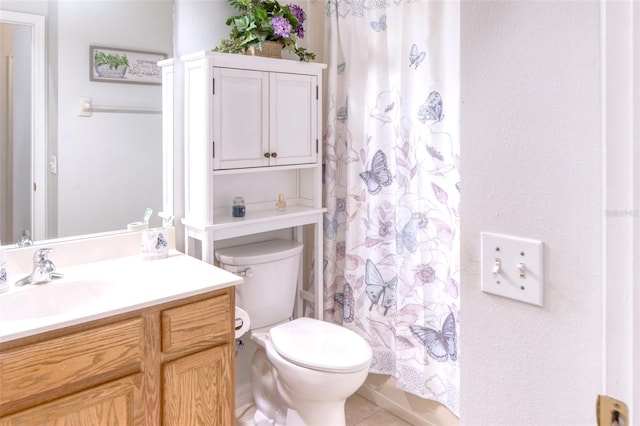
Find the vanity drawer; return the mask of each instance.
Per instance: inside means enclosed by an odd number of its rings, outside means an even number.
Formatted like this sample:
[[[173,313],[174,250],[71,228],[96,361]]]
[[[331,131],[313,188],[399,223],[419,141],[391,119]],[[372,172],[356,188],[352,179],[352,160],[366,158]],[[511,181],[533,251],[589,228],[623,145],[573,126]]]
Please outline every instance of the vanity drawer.
[[[58,395],[72,392],[84,387],[97,384],[135,372],[141,371],[141,364],[143,356],[143,318],[137,318],[87,330],[9,350],[0,353],[0,379],[1,383],[0,402],[0,416],[10,404],[30,399],[45,400],[54,394]]]
[[[230,338],[231,323],[230,304],[230,297],[228,291],[217,296],[204,300],[186,305],[164,310],[161,315],[162,331],[162,351],[167,352],[190,348],[194,349],[228,342]]]

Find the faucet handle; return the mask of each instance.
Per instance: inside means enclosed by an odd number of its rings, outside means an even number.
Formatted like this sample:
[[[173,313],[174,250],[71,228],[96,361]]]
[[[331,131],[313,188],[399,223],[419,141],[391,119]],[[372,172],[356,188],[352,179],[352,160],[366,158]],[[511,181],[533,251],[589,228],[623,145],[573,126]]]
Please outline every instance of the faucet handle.
[[[40,248],[40,249],[35,250],[33,259],[34,263],[43,263],[47,261],[49,252],[51,252],[52,248]]]

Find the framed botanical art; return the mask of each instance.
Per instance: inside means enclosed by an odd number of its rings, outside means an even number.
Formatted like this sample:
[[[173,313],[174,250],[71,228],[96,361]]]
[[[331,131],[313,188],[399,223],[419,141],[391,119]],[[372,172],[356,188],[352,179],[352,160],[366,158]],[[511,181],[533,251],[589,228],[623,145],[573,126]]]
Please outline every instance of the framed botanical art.
[[[160,85],[162,80],[161,69],[157,63],[162,60],[167,58],[167,54],[161,53],[151,52],[96,46],[90,46],[90,81],[121,83],[148,84]]]

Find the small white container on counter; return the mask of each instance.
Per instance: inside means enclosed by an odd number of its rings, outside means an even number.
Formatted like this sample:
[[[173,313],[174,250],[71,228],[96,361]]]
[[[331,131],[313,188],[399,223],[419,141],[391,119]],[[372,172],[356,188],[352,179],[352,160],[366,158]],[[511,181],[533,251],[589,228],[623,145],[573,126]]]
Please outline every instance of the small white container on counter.
[[[127,226],[127,230],[130,231],[138,231],[146,229],[148,229],[149,225],[148,222],[140,221],[141,222],[137,222],[129,223]]]
[[[160,259],[168,257],[169,251],[169,247],[167,233],[165,228],[150,228],[142,231],[141,252],[143,259],[148,260]]]

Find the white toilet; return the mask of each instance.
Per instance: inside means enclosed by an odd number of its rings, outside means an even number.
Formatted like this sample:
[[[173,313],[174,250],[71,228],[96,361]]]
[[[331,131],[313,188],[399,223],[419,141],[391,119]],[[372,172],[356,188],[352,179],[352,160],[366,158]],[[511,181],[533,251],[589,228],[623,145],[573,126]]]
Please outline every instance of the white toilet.
[[[236,305],[247,312],[250,319],[252,340],[259,345],[252,361],[252,383],[254,400],[257,408],[254,421],[257,426],[272,425],[345,426],[344,402],[365,382],[373,352],[365,340],[354,332],[334,324],[310,318],[300,318],[292,320],[301,254],[303,245],[295,241],[278,239],[259,243],[216,250],[216,257],[222,268],[245,276],[244,283],[236,287]]]

